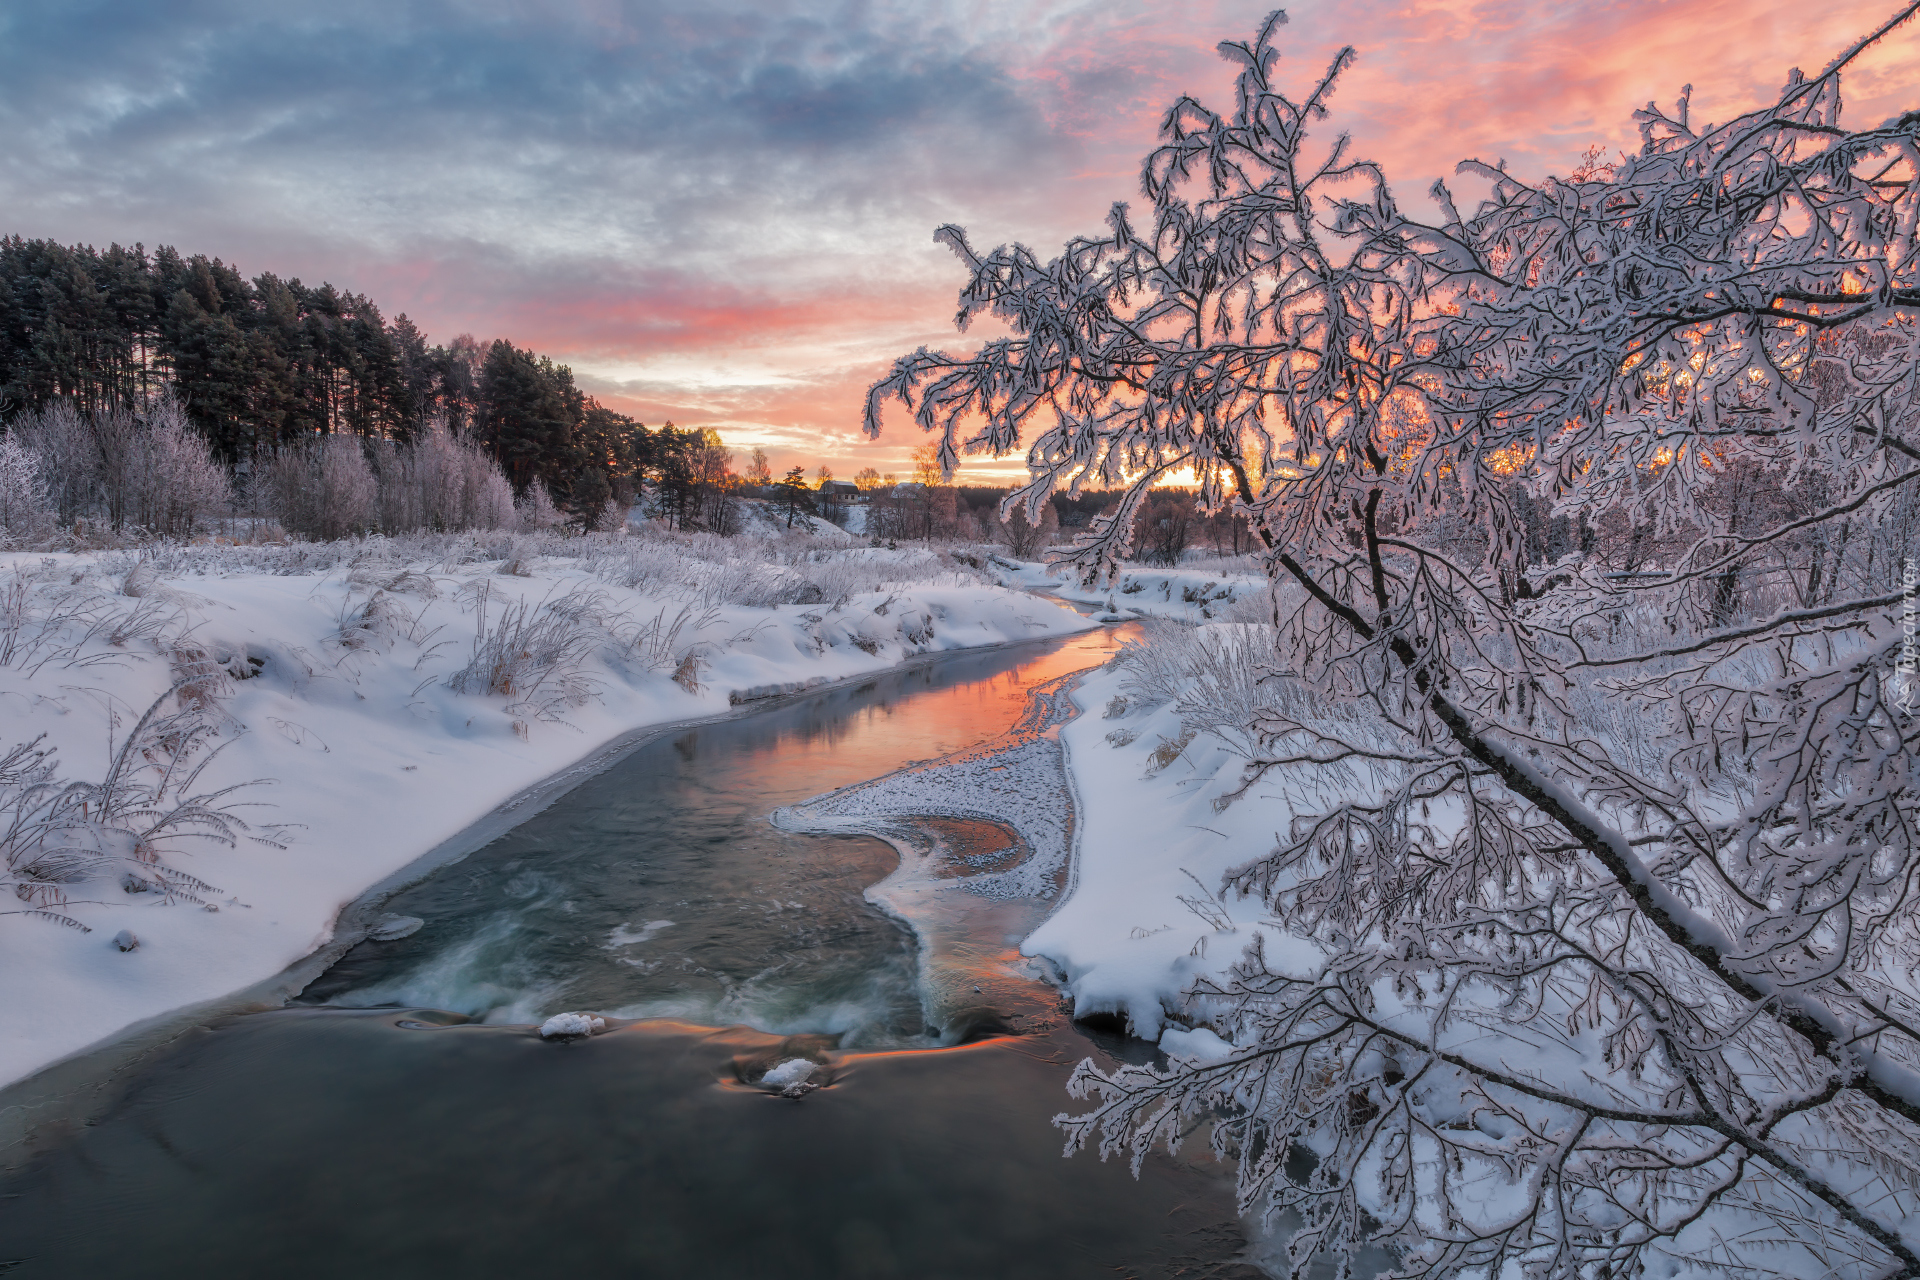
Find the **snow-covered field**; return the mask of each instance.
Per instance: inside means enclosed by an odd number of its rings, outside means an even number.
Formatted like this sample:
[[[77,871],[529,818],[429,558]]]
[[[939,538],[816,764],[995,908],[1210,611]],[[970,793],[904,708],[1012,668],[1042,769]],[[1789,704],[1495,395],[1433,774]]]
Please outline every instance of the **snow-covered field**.
[[[920,654],[1063,635],[1095,625],[1051,600],[991,583],[962,563],[920,548],[893,552],[793,537],[775,542],[676,537],[497,539],[453,537],[280,547],[191,547],[144,554],[0,555],[0,752],[37,738],[60,783],[92,783],[83,824],[30,847],[9,836],[10,914],[0,915],[0,1083],[9,1083],[145,1020],[261,982],[329,941],[342,906],[545,779],[644,727],[720,715],[744,701],[872,673]],[[204,806],[245,824],[232,845],[194,836],[134,843],[130,835],[180,799],[223,792]],[[140,735],[119,776],[158,791],[146,817],[107,792],[109,764],[151,704],[181,683],[189,718]],[[0,777],[0,821],[28,818],[59,792]],[[205,765],[188,786],[162,776],[176,758]],[[197,723],[206,732],[197,755],[184,732]]]

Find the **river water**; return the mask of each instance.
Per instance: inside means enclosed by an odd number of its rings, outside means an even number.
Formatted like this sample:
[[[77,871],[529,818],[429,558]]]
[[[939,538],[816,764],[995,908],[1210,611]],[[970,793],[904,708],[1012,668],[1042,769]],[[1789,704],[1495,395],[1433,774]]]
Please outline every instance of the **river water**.
[[[1079,1058],[1140,1060],[1152,1050],[1073,1025],[1016,953],[1020,937],[1051,908],[1051,889],[1017,900],[969,893],[968,876],[1005,872],[1029,853],[1009,826],[973,817],[893,824],[888,831],[926,875],[903,890],[896,848],[868,835],[808,835],[775,828],[769,815],[823,793],[994,741],[1023,719],[1033,687],[1106,660],[1116,639],[1109,631],[1050,644],[956,656],[647,743],[501,839],[392,900],[387,910],[425,921],[409,938],[360,944],[289,1008],[197,1028],[134,1075],[106,1113],[78,1132],[42,1134],[30,1157],[0,1177],[0,1275],[515,1277],[539,1270],[640,1277],[1070,1277],[1246,1275],[1228,1170],[1203,1152],[1150,1159],[1140,1180],[1087,1154],[1065,1161],[1049,1117],[1074,1105],[1061,1086]],[[791,1100],[754,1084],[771,1062],[809,1057],[828,1086]],[[609,1032],[570,1045],[541,1041],[530,1024],[567,1009],[605,1014]]]

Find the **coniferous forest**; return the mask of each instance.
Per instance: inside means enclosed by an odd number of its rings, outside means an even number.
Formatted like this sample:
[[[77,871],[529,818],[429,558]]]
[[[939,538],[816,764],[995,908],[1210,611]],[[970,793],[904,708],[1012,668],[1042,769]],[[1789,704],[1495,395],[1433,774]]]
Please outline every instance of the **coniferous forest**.
[[[183,256],[173,248],[67,246],[15,236],[0,238],[0,418],[66,401],[84,412],[145,403],[169,388],[224,461],[236,465],[330,434],[407,441],[422,425],[436,419],[488,449],[520,493],[538,478],[563,509],[595,512],[611,498],[629,500],[643,470],[683,471],[680,455],[700,447],[702,433],[648,428],[601,405],[576,386],[570,368],[502,339],[483,344],[465,333],[436,346],[402,313],[389,321],[372,298],[265,272],[250,277],[218,258]]]

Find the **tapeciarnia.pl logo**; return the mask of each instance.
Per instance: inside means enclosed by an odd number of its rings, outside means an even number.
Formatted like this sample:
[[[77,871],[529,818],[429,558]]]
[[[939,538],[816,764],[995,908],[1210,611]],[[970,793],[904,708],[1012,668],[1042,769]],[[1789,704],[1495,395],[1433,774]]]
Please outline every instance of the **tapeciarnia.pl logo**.
[[[1916,637],[1920,629],[1920,564],[1912,557],[1905,557],[1902,563],[1901,585],[1903,591],[1901,628],[1902,638],[1896,668],[1899,678],[1898,705],[1903,712],[1911,714],[1920,706],[1920,640]]]

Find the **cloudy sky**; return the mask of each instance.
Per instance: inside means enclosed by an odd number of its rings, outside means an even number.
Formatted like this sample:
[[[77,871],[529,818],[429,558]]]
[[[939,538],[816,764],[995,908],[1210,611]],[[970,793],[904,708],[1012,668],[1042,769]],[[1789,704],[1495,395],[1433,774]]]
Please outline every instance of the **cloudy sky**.
[[[930,231],[957,221],[982,245],[1018,240],[1047,250],[1075,231],[1097,231],[1112,200],[1137,198],[1137,173],[1165,105],[1182,91],[1224,105],[1231,77],[1212,45],[1251,34],[1270,0],[1174,3],[966,0],[731,3],[345,0],[287,6],[255,0],[15,0],[0,10],[0,232],[75,242],[161,244],[366,293],[443,341],[462,331],[532,347],[567,363],[600,400],[651,423],[715,426],[736,446],[765,445],[777,462],[902,471],[911,431],[903,420],[875,444],[858,433],[861,392],[893,356],[923,344],[963,347],[950,322],[960,272]],[[1294,77],[1307,83],[1344,42],[1360,50],[1328,122],[1383,165],[1406,206],[1463,156],[1505,160],[1521,174],[1566,171],[1589,144],[1632,147],[1631,108],[1692,83],[1695,118],[1725,119],[1773,94],[1792,65],[1814,70],[1892,11],[1890,0],[1314,0],[1294,7],[1283,42]],[[1848,118],[1866,124],[1920,103],[1920,28],[1888,39],[1849,80]]]

